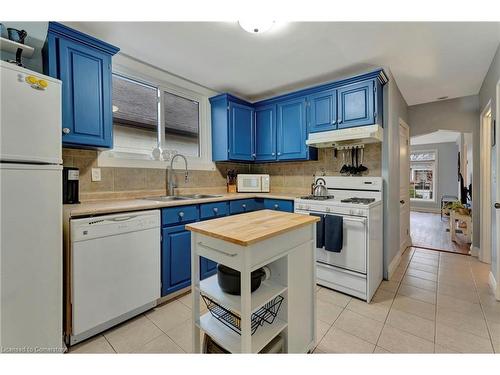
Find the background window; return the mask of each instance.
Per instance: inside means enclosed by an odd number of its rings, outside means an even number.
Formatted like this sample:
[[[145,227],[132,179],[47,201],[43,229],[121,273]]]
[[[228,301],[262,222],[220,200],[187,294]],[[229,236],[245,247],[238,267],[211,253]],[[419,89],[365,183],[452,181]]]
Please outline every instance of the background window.
[[[199,127],[200,117],[199,102],[164,91],[163,95],[165,135],[164,146],[167,150],[173,150],[187,156],[200,157],[199,142]]]
[[[435,196],[435,169],[436,163],[435,159],[436,157],[435,152],[429,152],[412,152],[410,155],[410,198],[416,200],[426,200],[433,201]]]
[[[152,152],[158,145],[158,111],[159,105],[157,88],[128,78],[113,74],[113,127],[114,149],[115,151],[139,154],[143,154],[145,157],[152,158]]]

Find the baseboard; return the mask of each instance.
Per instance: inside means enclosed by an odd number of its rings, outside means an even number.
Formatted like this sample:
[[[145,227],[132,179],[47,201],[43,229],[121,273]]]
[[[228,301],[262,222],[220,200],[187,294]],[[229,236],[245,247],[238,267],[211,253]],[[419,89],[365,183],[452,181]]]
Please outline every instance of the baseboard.
[[[401,261],[401,258],[402,254],[406,248],[405,246],[404,248],[400,248],[399,250],[390,263],[388,267],[388,279],[389,281],[392,277],[394,273],[394,272],[399,265]]]
[[[498,288],[498,285],[492,272],[490,270],[489,277],[489,285],[493,292],[493,295],[494,293],[496,299],[500,301],[500,288]]]
[[[471,243],[470,250],[470,255],[476,257],[480,256],[479,255],[480,250],[479,248],[474,246]]]

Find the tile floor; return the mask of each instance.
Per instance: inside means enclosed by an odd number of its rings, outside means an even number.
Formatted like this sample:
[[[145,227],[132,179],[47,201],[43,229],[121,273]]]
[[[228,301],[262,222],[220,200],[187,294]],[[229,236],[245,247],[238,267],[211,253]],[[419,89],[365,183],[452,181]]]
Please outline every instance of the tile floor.
[[[489,266],[481,263],[475,258],[461,255],[414,248],[409,248],[403,255],[401,263],[390,281],[383,281],[371,304],[318,286],[317,291],[317,328],[318,344],[314,353],[500,353],[500,302],[495,300],[488,286]],[[150,311],[71,348],[70,353],[189,353],[191,349],[190,298],[189,294]]]

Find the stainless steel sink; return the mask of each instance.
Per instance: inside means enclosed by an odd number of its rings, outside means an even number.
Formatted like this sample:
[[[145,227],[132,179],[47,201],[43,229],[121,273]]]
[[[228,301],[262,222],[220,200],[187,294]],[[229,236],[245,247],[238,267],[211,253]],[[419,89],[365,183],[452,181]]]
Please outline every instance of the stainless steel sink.
[[[190,199],[178,196],[158,196],[156,197],[151,197],[141,198],[143,199],[157,201],[172,201],[183,200]]]
[[[211,198],[215,198],[222,197],[222,195],[201,194],[191,194],[189,195],[182,195],[178,196],[181,197],[185,199],[198,199]]]

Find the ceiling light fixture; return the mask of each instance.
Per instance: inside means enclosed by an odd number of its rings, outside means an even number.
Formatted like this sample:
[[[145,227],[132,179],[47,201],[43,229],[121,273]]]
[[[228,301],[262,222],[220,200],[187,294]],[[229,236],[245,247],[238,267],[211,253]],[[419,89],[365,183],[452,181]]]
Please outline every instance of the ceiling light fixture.
[[[241,28],[248,32],[252,34],[260,34],[270,30],[273,26],[275,23],[275,21],[259,20],[250,21],[244,20],[243,20],[238,21],[238,22]]]

